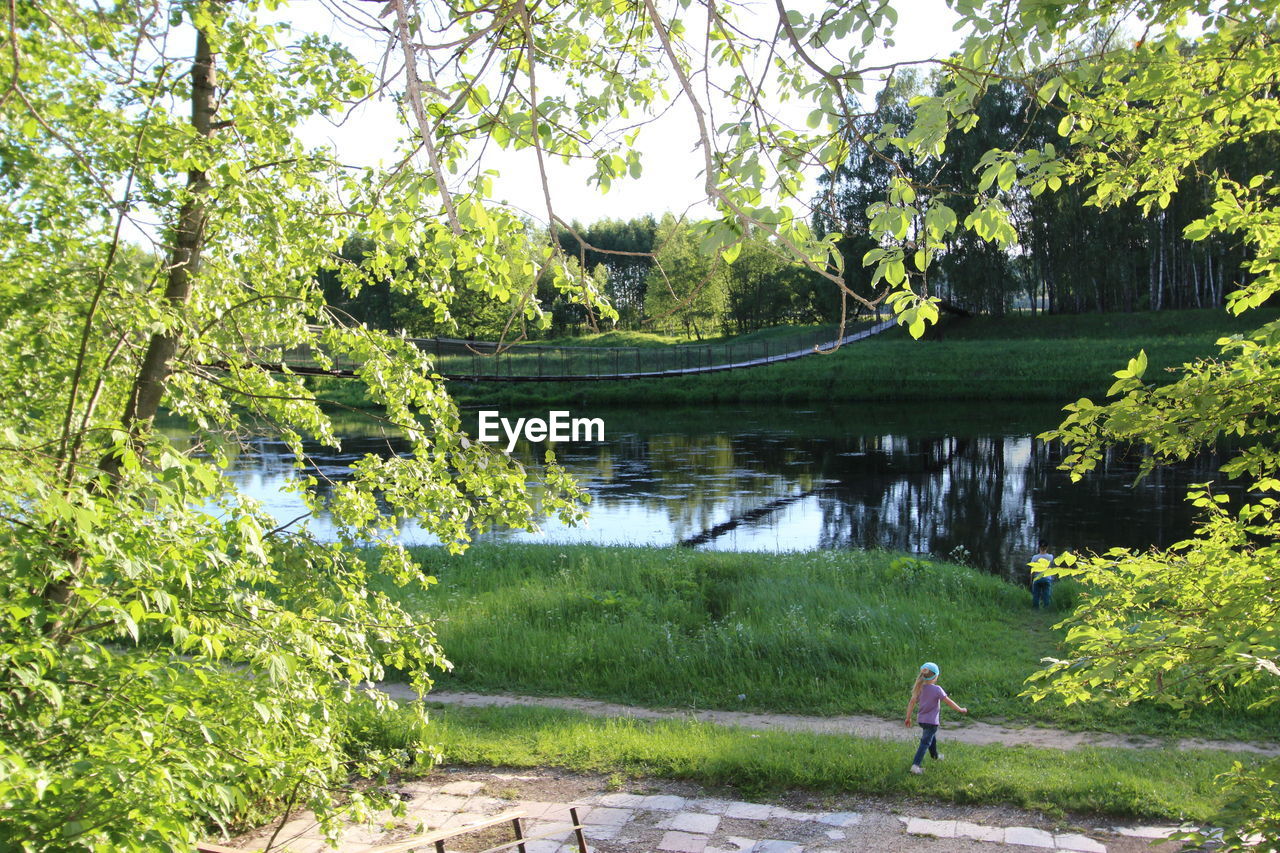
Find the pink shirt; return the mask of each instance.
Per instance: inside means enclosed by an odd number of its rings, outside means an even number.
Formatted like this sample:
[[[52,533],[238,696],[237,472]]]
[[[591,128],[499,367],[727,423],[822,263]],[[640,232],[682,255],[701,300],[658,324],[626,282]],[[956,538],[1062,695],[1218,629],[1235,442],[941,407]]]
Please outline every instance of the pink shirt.
[[[920,690],[917,723],[925,725],[939,725],[940,702],[948,695],[938,684],[924,684]]]

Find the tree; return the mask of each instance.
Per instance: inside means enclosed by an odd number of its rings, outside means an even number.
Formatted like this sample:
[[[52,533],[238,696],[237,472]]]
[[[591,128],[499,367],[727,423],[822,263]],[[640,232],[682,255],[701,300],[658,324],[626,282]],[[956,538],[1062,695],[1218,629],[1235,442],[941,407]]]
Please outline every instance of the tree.
[[[732,329],[739,333],[755,331],[770,326],[839,321],[838,295],[833,288],[827,287],[812,271],[791,261],[757,229],[743,241],[737,257],[727,270],[727,298],[720,324],[727,330]]]
[[[539,303],[547,306],[550,320],[548,332],[553,337],[568,335],[576,336],[585,332],[597,332],[601,329],[598,317],[585,305],[571,296],[557,290],[553,276],[549,273],[539,277],[535,285]],[[573,278],[586,282],[588,287],[602,293],[607,289],[608,270],[602,263],[589,270],[584,270],[577,259],[570,257],[565,267],[567,274]]]
[[[659,225],[655,240],[657,247],[654,266],[647,275],[645,312],[651,322],[659,328],[678,322],[686,337],[701,339],[703,335],[712,333],[725,312],[728,286],[726,266],[718,252],[703,252],[698,240],[698,232],[709,230],[705,224],[690,224],[667,214]]]
[[[363,264],[368,256],[373,253],[373,240],[354,235],[346,240],[334,259],[334,266],[321,268],[318,273],[326,304],[329,308],[346,316],[351,322],[364,324],[381,329],[389,330],[395,327],[394,315],[396,310],[394,297],[387,282],[358,280],[361,288],[353,294],[344,289],[343,278],[337,268],[341,265]]]
[[[10,5],[0,111],[3,124],[5,214],[0,221],[0,398],[0,563],[0,807],[0,845],[7,849],[182,850],[210,829],[286,804],[310,805],[329,821],[348,794],[357,808],[369,798],[346,788],[351,774],[381,774],[405,759],[350,743],[345,717],[357,693],[389,706],[374,684],[393,666],[422,690],[445,661],[431,630],[368,582],[374,572],[393,590],[431,583],[390,535],[399,519],[413,517],[456,548],[490,524],[535,524],[525,473],[515,461],[463,436],[457,412],[422,354],[396,337],[347,321],[327,306],[316,274],[357,230],[378,236],[362,263],[343,263],[337,275],[351,294],[375,282],[441,310],[463,288],[500,299],[555,259],[552,247],[518,258],[492,249],[523,223],[461,197],[447,216],[418,215],[412,203],[388,211],[381,199],[416,192],[430,180],[420,170],[348,171],[330,152],[305,150],[293,133],[300,122],[368,94],[374,79],[344,49],[320,36],[283,43],[284,29],[260,23],[254,6],[205,2],[89,7],[73,1]],[[298,376],[268,367],[305,344],[323,366],[336,358],[353,361],[387,428],[410,436],[413,456],[358,460],[327,502],[341,532],[333,544],[271,519],[221,478],[224,459],[214,444],[196,453],[173,446],[152,425],[162,406],[210,437],[254,425],[281,434],[301,461],[303,437],[336,443],[329,421]],[[579,515],[578,491],[553,464],[539,499],[570,521]],[[371,541],[384,545],[372,566],[353,545]],[[151,251],[130,247],[128,233],[146,235]]]
[[[584,226],[575,223],[572,227],[558,231],[559,246],[569,255],[577,257],[582,268],[593,270],[602,265],[607,269],[606,294],[619,316],[618,323],[625,328],[639,329],[643,324],[647,277],[653,266],[657,224],[651,215],[626,221],[606,219]]]
[[[883,201],[894,178],[905,175],[920,184],[923,180],[911,158],[887,143],[881,131],[888,126],[898,132],[909,131],[913,118],[909,102],[924,86],[919,74],[908,71],[890,78],[876,96],[876,109],[870,115],[856,115],[847,135],[849,155],[835,168],[818,178],[821,189],[814,201],[814,229],[821,235],[834,237],[841,256],[840,264],[851,278],[850,286],[869,299],[876,297],[877,283],[873,281],[873,270],[863,268],[862,260],[867,253],[879,247],[880,241],[870,231],[868,209]]]
[[[1240,314],[1264,303],[1280,288],[1280,231],[1274,172],[1227,167],[1229,152],[1274,144],[1280,107],[1280,24],[1274,4],[1241,2],[1205,3],[1168,1],[1131,9],[1123,4],[1030,4],[1009,18],[1005,4],[963,4],[964,22],[976,28],[941,94],[918,101],[913,150],[926,157],[939,154],[949,129],[973,124],[972,105],[995,70],[1037,81],[1037,101],[1060,115],[1056,131],[1070,143],[1065,154],[1050,142],[1022,150],[989,150],[981,160],[980,194],[964,223],[981,237],[1011,243],[1014,229],[999,195],[1021,188],[1035,196],[1067,186],[1079,188],[1089,205],[1109,209],[1126,202],[1167,223],[1179,192],[1197,188],[1209,193],[1205,213],[1182,228],[1186,239],[1237,242],[1247,249],[1242,285],[1228,296],[1228,309]],[[1036,699],[1057,696],[1069,702],[1106,698],[1123,703],[1151,700],[1179,706],[1214,701],[1230,690],[1253,698],[1260,707],[1280,702],[1280,607],[1274,594],[1280,527],[1274,493],[1280,483],[1280,452],[1274,442],[1280,417],[1280,324],[1268,321],[1252,334],[1223,340],[1221,357],[1184,366],[1172,383],[1156,384],[1145,376],[1147,357],[1141,352],[1117,373],[1106,404],[1084,399],[1068,406],[1064,424],[1045,436],[1068,445],[1066,464],[1076,479],[1089,473],[1108,444],[1133,442],[1148,447],[1148,468],[1234,435],[1240,443],[1222,473],[1246,480],[1249,496],[1236,506],[1206,487],[1189,493],[1204,519],[1192,537],[1166,550],[1137,553],[1119,550],[1079,560],[1069,571],[1089,590],[1081,607],[1066,620],[1068,657],[1049,662],[1027,690]],[[1259,849],[1275,850],[1280,836],[1280,768],[1275,761],[1258,771],[1236,771],[1243,809],[1223,816],[1225,849],[1244,849],[1253,833],[1263,841]],[[1084,55],[1073,49],[1074,37],[1109,27],[1139,33],[1133,40],[1096,41]],[[1190,42],[1179,30],[1191,16],[1200,16],[1204,33]],[[1057,65],[1053,56],[1083,57]]]

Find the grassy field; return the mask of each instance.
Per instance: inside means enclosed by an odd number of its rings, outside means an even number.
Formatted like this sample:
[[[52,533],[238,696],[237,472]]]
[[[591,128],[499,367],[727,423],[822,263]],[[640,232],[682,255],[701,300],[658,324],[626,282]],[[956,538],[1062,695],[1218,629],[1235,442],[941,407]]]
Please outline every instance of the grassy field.
[[[440,747],[447,764],[510,767],[554,767],[621,778],[654,777],[684,780],[733,791],[733,795],[754,798],[799,790],[822,794],[855,793],[976,804],[1009,804],[1059,815],[1072,812],[1167,820],[1204,821],[1220,810],[1229,796],[1217,779],[1242,757],[1221,752],[1090,748],[1069,751],[945,743],[946,762],[920,777],[906,773],[913,745],[833,735],[751,731],[690,721],[644,721],[596,718],[574,712],[537,708],[432,708],[429,726],[421,727],[407,714],[376,716],[367,707],[355,706],[346,725],[366,748],[395,749],[428,742]]]
[[[934,659],[942,668],[941,684],[971,710],[971,719],[1163,735],[1205,735],[1266,740],[1274,736],[1274,716],[1243,710],[1249,696],[1184,717],[1152,704],[1137,706],[1034,704],[1018,695],[1041,659],[1061,652],[1053,621],[1072,606],[1079,591],[1065,581],[1055,590],[1056,614],[1032,613],[1027,590],[966,567],[877,552],[830,551],[788,554],[724,553],[652,548],[505,544],[475,547],[459,558],[428,548],[416,554],[441,583],[430,592],[405,601],[410,610],[436,620],[440,638],[456,668],[437,682],[442,688],[585,697],[656,707],[688,707],[776,711],[809,714],[867,713],[891,719],[902,714],[918,663]]]
[[[642,405],[707,405],[762,402],[915,401],[945,400],[1069,402],[1082,396],[1102,397],[1116,371],[1144,347],[1150,364],[1147,377],[1158,381],[1163,372],[1194,359],[1215,354],[1217,338],[1245,331],[1275,317],[1275,312],[1256,311],[1236,318],[1219,309],[1123,314],[1059,315],[951,318],[923,341],[912,340],[902,329],[894,329],[827,355],[817,355],[782,364],[688,377],[621,381],[511,382],[449,382],[450,392],[465,405],[537,407],[549,404],[599,407]],[[592,357],[585,353],[600,347],[634,347],[634,354],[617,357],[643,364],[678,366],[686,362],[679,352],[687,347],[676,339],[639,332],[614,332],[538,343],[585,350],[583,356],[565,355],[566,365]],[[753,346],[779,346],[834,336],[835,326],[768,329],[742,336],[710,339],[690,349],[751,354]],[[359,407],[366,404],[355,382],[321,379],[314,386],[323,398],[337,405]]]
[[[459,400],[489,405],[534,406],[554,402],[580,406],[714,404],[745,402],[1003,400],[1068,402],[1083,396],[1102,397],[1112,380],[1111,374],[1144,347],[1149,357],[1148,377],[1158,380],[1162,372],[1196,358],[1215,354],[1218,337],[1247,330],[1274,316],[1257,313],[1237,319],[1217,309],[1129,314],[986,317],[948,320],[929,340],[914,341],[901,330],[893,330],[834,352],[777,365],[698,376],[645,380],[542,383],[451,383],[451,391]]]

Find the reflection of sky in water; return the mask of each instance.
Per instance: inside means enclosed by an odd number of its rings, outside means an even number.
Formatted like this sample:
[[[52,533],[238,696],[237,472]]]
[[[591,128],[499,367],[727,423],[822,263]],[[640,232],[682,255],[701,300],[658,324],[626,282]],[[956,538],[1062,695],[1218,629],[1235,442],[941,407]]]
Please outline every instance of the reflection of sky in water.
[[[588,521],[574,529],[548,518],[540,532],[491,531],[482,540],[664,545],[699,537],[698,547],[723,550],[794,550],[818,548],[878,547],[944,555],[959,545],[969,549],[977,564],[1015,572],[1042,535],[1056,548],[1167,545],[1191,532],[1190,514],[1181,497],[1189,484],[1212,478],[1215,464],[1210,458],[1155,474],[1134,488],[1137,461],[1117,452],[1108,456],[1097,475],[1076,486],[1055,469],[1061,453],[1029,437],[1053,424],[1056,411],[1029,424],[1017,408],[1006,413],[951,404],[946,407],[853,407],[828,411],[780,413],[770,409],[737,408],[718,417],[702,412],[606,415],[607,443],[557,446],[559,460],[593,496]],[[229,477],[283,523],[306,512],[299,497],[279,490],[296,472],[282,444],[261,439],[233,459]],[[313,449],[311,474],[338,479],[345,465],[367,452],[394,453],[398,443],[340,422],[345,444],[341,455]],[[406,544],[428,544],[434,539],[410,523],[400,533]],[[515,452],[532,470],[543,448],[520,445]],[[321,516],[307,523],[321,537],[333,535],[327,519]],[[978,410],[992,422],[973,426],[973,413]]]

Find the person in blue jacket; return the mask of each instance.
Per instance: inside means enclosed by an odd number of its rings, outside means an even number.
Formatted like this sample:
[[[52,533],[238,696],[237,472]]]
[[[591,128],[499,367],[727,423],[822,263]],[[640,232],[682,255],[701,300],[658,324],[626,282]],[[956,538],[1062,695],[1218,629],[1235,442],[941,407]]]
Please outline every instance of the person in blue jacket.
[[[1047,542],[1040,541],[1038,545],[1038,552],[1030,559],[1032,604],[1033,610],[1042,607],[1049,608],[1051,601],[1052,589],[1055,578],[1051,571],[1056,556],[1048,550]]]

